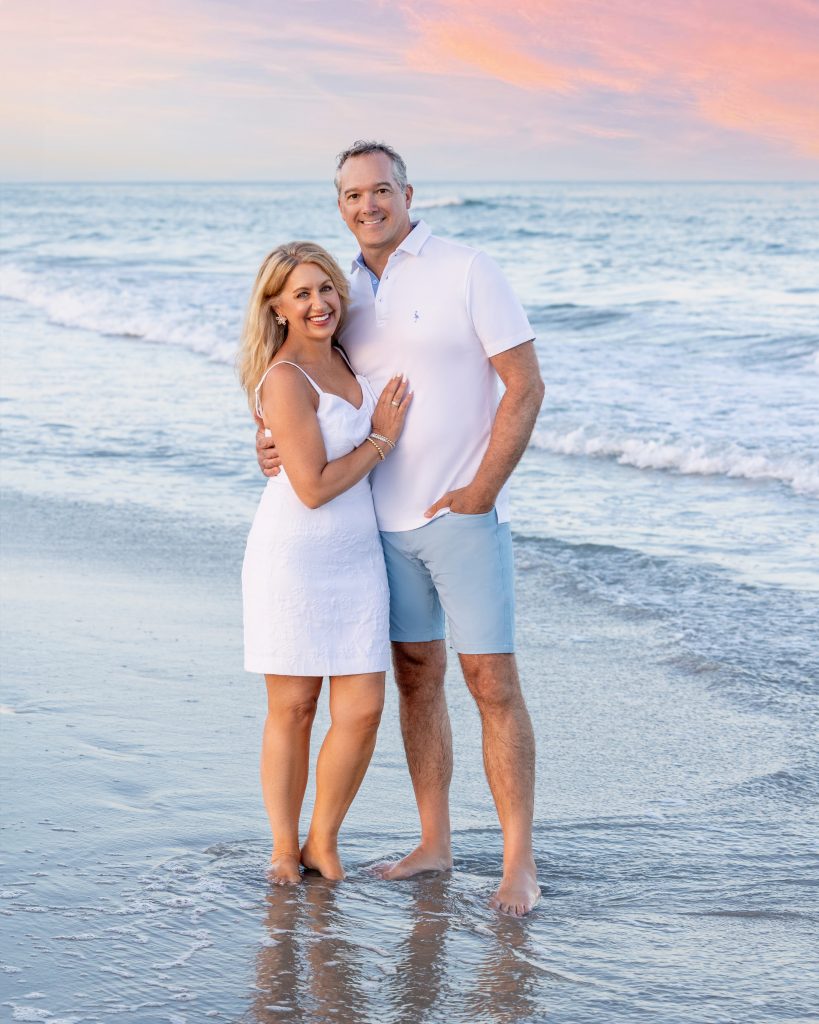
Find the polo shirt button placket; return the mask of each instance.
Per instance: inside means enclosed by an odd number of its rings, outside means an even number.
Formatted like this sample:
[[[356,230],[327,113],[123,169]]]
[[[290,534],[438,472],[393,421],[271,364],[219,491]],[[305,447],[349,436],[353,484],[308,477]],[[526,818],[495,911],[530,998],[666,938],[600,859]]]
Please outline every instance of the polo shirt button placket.
[[[385,272],[380,280],[376,299],[376,314],[377,324],[379,327],[384,326],[386,322],[385,307],[385,293],[387,289],[387,282],[389,278],[389,272]]]

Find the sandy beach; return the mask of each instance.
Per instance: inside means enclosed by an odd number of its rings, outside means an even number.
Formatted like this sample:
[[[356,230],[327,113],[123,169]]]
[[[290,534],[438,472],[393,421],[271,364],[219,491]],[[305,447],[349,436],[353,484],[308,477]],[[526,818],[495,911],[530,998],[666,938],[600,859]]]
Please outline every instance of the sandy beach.
[[[536,914],[524,924],[502,920],[486,908],[501,848],[480,766],[477,719],[454,666],[447,681],[457,736],[454,799],[456,870],[443,878],[393,885],[371,877],[367,865],[405,849],[414,836],[414,813],[403,761],[392,689],[372,770],[350,815],[341,843],[351,876],[338,886],[311,876],[295,894],[269,889],[263,877],[269,843],[257,788],[256,759],[263,709],[260,683],[238,671],[236,561],[243,537],[237,532],[192,539],[183,520],[9,496],[4,501],[3,621],[6,635],[3,760],[13,795],[4,825],[2,978],[9,1019],[64,1021],[337,1020],[341,1021],[558,1020],[632,1020],[809,1019],[804,980],[794,986],[800,949],[807,962],[812,922],[808,909],[811,844],[797,808],[752,792],[759,774],[773,779],[791,755],[788,730],[773,718],[738,711],[700,681],[668,667],[657,624],[567,597],[544,604],[521,571],[522,667],[539,742],[536,848],[546,896]],[[746,828],[747,816],[762,805],[767,817]]]

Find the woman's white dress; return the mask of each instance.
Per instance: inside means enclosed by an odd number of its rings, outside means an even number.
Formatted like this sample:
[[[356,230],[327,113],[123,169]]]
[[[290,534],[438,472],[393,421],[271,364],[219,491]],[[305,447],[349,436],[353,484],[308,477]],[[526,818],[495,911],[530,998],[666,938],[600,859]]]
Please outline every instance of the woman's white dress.
[[[249,533],[242,571],[245,669],[254,673],[314,676],[346,675],[387,670],[389,663],[389,599],[385,566],[368,477],[318,509],[309,509],[299,500],[283,468],[279,475],[268,480]],[[366,378],[356,374],[363,398],[359,409],[341,397],[321,390],[312,378],[299,368],[319,395],[318,418],[329,461],[343,456],[362,443],[371,431],[371,417],[377,400]],[[259,395],[264,376],[256,389],[256,405],[261,415]]]

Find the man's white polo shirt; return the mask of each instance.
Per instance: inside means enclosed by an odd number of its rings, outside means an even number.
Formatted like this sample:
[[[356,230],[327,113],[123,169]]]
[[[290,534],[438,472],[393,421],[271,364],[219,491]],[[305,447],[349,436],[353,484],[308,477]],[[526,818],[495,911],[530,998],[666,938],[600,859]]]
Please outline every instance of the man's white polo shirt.
[[[499,398],[499,380],[489,359],[535,337],[522,306],[497,266],[484,252],[433,236],[428,226],[420,220],[388,260],[375,294],[368,271],[354,260],[350,281],[350,310],[340,338],[357,371],[367,376],[377,395],[396,370],[407,375],[414,396],[397,450],[375,469],[372,479],[374,503],[380,529],[387,531],[411,530],[427,524],[423,512],[447,491],[470,484],[486,450]],[[507,486],[503,487],[496,504],[499,522],[509,521]]]

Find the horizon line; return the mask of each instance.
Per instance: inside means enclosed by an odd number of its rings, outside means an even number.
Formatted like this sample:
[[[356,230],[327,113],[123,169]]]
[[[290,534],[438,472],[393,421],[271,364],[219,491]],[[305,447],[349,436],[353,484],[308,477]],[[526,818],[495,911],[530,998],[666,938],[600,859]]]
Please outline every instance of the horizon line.
[[[447,185],[454,184],[471,185],[494,184],[522,185],[529,184],[599,184],[603,185],[630,184],[740,184],[744,185],[763,184],[812,185],[819,184],[818,178],[761,178],[755,179],[733,178],[500,178],[415,178],[416,183],[424,185]],[[99,178],[24,178],[0,179],[0,185],[184,185],[275,185],[282,184],[305,185],[333,185],[332,178],[255,178],[251,179],[233,178]]]

